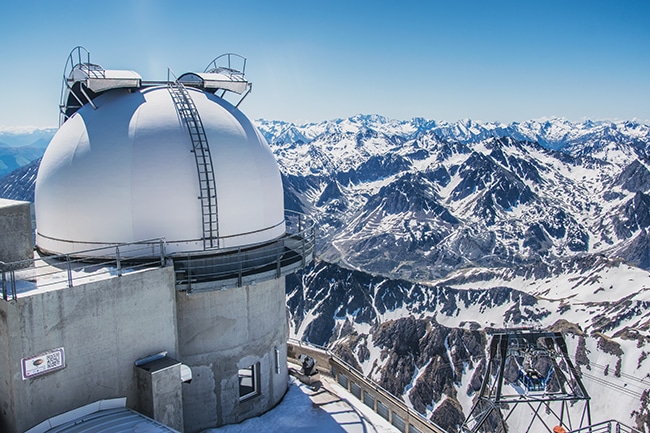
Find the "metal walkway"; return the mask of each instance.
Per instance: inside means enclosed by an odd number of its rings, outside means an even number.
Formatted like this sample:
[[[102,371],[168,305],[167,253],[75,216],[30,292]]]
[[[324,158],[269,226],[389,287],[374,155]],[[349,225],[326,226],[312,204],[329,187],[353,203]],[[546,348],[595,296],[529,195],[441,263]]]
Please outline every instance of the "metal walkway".
[[[203,242],[205,250],[219,247],[218,238],[218,216],[216,183],[210,150],[202,121],[193,101],[184,85],[177,81],[170,81],[168,87],[169,91],[178,113],[188,129],[192,144],[192,152],[194,153],[199,182],[199,189],[202,212]]]
[[[105,70],[101,65],[90,63],[90,54],[84,47],[78,46],[73,49],[68,57],[64,70],[62,87],[59,108],[59,127],[84,105],[90,104],[94,109],[98,108],[92,100],[107,90],[122,88],[138,88],[141,84],[141,77],[133,71],[117,70]]]

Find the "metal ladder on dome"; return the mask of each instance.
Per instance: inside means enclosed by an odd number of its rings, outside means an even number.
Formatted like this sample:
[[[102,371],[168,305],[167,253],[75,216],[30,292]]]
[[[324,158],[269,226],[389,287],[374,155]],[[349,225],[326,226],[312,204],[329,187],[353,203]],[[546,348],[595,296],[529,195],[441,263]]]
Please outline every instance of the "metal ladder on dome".
[[[184,85],[177,81],[169,81],[168,88],[178,114],[186,125],[192,142],[192,152],[194,153],[199,181],[199,189],[202,212],[203,240],[204,249],[218,248],[218,218],[216,188],[216,183],[210,150],[202,121],[193,101]]]

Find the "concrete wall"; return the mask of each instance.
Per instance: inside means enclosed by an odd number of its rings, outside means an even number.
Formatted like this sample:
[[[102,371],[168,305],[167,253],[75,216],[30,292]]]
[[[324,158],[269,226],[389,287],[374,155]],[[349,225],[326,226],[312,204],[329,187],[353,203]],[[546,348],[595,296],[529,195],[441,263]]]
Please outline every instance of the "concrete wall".
[[[0,199],[0,261],[9,262],[33,259],[33,234],[29,202]]]
[[[175,294],[173,266],[128,274],[75,287],[21,297],[15,302],[0,301],[0,361],[0,431],[7,433],[21,432],[52,416],[98,400],[119,397],[127,397],[127,406],[132,407],[137,404],[137,382],[135,378],[134,360],[166,349],[172,357],[177,354]],[[21,359],[61,347],[65,350],[66,368],[26,380],[21,376]]]
[[[280,278],[245,286],[213,291],[192,293],[178,292],[176,301],[178,312],[179,360],[193,369],[193,381],[183,385],[183,397],[185,428],[186,433],[198,432],[211,427],[240,422],[250,417],[256,416],[274,407],[283,397],[287,389],[286,346],[287,336],[284,285],[284,278]],[[238,370],[256,363],[260,364],[260,395],[240,402]],[[280,372],[276,373],[275,348],[280,351]]]

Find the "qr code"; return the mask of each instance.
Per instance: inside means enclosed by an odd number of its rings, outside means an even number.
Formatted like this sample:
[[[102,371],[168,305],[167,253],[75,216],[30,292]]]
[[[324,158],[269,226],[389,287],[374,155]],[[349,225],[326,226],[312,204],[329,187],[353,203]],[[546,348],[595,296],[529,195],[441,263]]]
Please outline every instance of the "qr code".
[[[48,369],[60,367],[62,365],[62,361],[61,352],[56,352],[47,355],[47,367]]]

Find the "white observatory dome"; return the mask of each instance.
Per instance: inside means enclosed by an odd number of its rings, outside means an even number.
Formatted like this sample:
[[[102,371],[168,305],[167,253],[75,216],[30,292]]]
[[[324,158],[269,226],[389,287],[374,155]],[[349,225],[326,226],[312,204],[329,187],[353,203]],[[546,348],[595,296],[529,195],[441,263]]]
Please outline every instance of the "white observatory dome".
[[[36,183],[35,200],[38,245],[41,250],[54,253],[69,253],[113,243],[126,243],[161,237],[166,239],[168,252],[204,250],[205,227],[199,182],[201,166],[197,162],[188,128],[179,114],[167,86],[107,91],[93,100],[96,109],[90,104],[84,105],[63,124],[50,143],[41,163]],[[214,248],[228,248],[267,242],[285,235],[283,188],[277,164],[266,142],[248,118],[227,101],[211,93],[188,87],[187,91],[198,111],[209,147],[216,191],[216,227]]]

